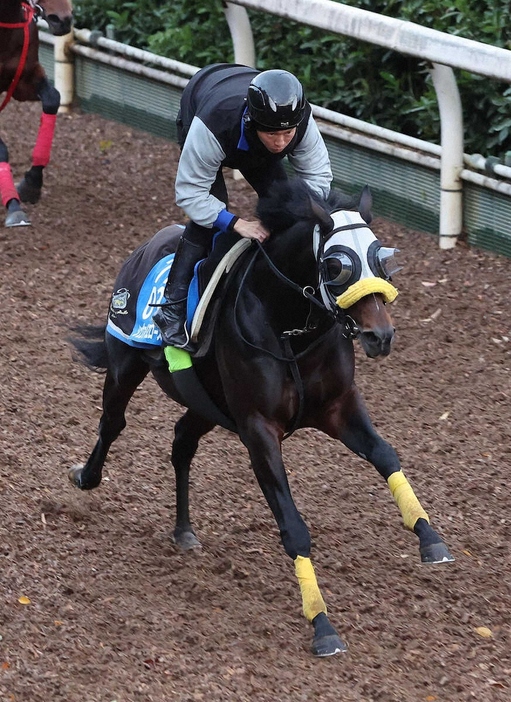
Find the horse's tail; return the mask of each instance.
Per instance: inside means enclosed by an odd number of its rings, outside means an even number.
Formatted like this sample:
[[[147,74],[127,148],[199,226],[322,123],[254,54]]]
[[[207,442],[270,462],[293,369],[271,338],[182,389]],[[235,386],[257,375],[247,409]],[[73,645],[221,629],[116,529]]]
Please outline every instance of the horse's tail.
[[[78,325],[71,328],[72,335],[67,339],[74,348],[73,359],[83,364],[95,372],[105,372],[108,367],[108,358],[107,349],[105,341],[105,333],[106,325]]]

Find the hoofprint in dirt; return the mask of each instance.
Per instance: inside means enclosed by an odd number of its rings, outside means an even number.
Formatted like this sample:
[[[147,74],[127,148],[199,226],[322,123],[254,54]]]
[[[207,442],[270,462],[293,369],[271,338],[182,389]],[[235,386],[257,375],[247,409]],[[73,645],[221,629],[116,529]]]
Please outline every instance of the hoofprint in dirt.
[[[350,649],[344,656],[321,662],[310,657],[308,625],[298,617],[301,604],[291,562],[279,547],[276,527],[251,472],[246,452],[235,437],[218,428],[201,443],[192,471],[192,518],[203,545],[201,553],[181,554],[170,543],[175,488],[169,458],[173,422],[182,414],[179,406],[166,400],[148,379],[130,405],[127,428],[112,449],[101,488],[87,495],[74,490],[67,480],[68,467],[85,459],[95,440],[103,380],[73,362],[64,338],[70,321],[103,323],[116,271],[129,252],[165,224],[184,219],[173,203],[173,179],[179,151],[174,144],[90,115],[76,113],[58,118],[53,156],[41,201],[30,210],[32,229],[0,230],[4,340],[1,347],[1,418],[0,507],[2,511],[0,591],[0,698],[25,702],[113,702],[187,700],[319,700],[327,702],[509,701],[511,694],[510,492],[506,481],[511,461],[510,399],[511,335],[508,299],[511,261],[460,245],[453,251],[440,251],[434,238],[378,219],[372,229],[386,244],[401,248],[405,269],[393,280],[401,293],[392,307],[397,333],[393,353],[383,362],[370,361],[357,352],[357,378],[378,431],[398,449],[406,475],[457,560],[445,569],[420,566],[415,537],[404,529],[385,484],[371,467],[314,430],[301,431],[284,443],[284,456],[294,497],[314,537],[313,559],[331,619]],[[9,104],[0,126],[8,141],[15,178],[22,174],[39,114]],[[234,211],[252,211],[254,198],[243,182],[230,180]]]

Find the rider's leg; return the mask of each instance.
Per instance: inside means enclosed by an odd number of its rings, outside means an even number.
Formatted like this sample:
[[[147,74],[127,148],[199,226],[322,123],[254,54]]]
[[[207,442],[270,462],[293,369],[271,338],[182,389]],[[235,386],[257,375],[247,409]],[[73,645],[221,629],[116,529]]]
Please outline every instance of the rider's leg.
[[[200,226],[193,222],[189,222],[179,241],[175,256],[164,291],[165,303],[153,316],[154,321],[161,331],[164,344],[193,351],[193,347],[189,343],[189,337],[185,326],[188,289],[193,275],[195,264],[206,256],[209,242],[211,238],[212,230]]]
[[[153,316],[153,320],[160,330],[165,345],[181,348],[194,352],[194,347],[190,344],[185,324],[186,318],[188,288],[192,278],[195,264],[206,256],[211,247],[213,235],[217,230],[210,228],[206,228],[190,221],[187,225],[178,245],[164,293],[166,302]],[[222,202],[228,207],[228,195],[221,168],[210,190],[211,194]]]

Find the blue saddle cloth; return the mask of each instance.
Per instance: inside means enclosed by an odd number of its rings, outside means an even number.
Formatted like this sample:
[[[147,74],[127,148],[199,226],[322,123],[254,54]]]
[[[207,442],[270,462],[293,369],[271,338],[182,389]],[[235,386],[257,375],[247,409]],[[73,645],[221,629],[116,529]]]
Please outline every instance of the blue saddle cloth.
[[[174,257],[174,251],[177,241],[176,237],[182,233],[184,227],[178,225],[162,230],[135,250],[124,263],[115,282],[110,305],[106,329],[112,335],[130,346],[149,349],[162,346],[162,337],[159,329],[152,319],[160,304],[164,301],[164,290]],[[195,278],[191,285],[188,301],[188,319],[190,323],[199,300],[199,287]]]

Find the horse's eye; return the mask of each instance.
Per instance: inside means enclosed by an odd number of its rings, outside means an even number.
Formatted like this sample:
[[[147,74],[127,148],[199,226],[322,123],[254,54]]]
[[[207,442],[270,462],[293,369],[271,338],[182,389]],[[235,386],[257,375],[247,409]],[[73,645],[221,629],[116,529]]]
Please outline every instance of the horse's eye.
[[[329,285],[335,285],[340,286],[344,285],[349,281],[353,274],[354,266],[353,262],[347,254],[341,252],[330,256],[325,259],[326,273],[326,278],[325,283]]]

